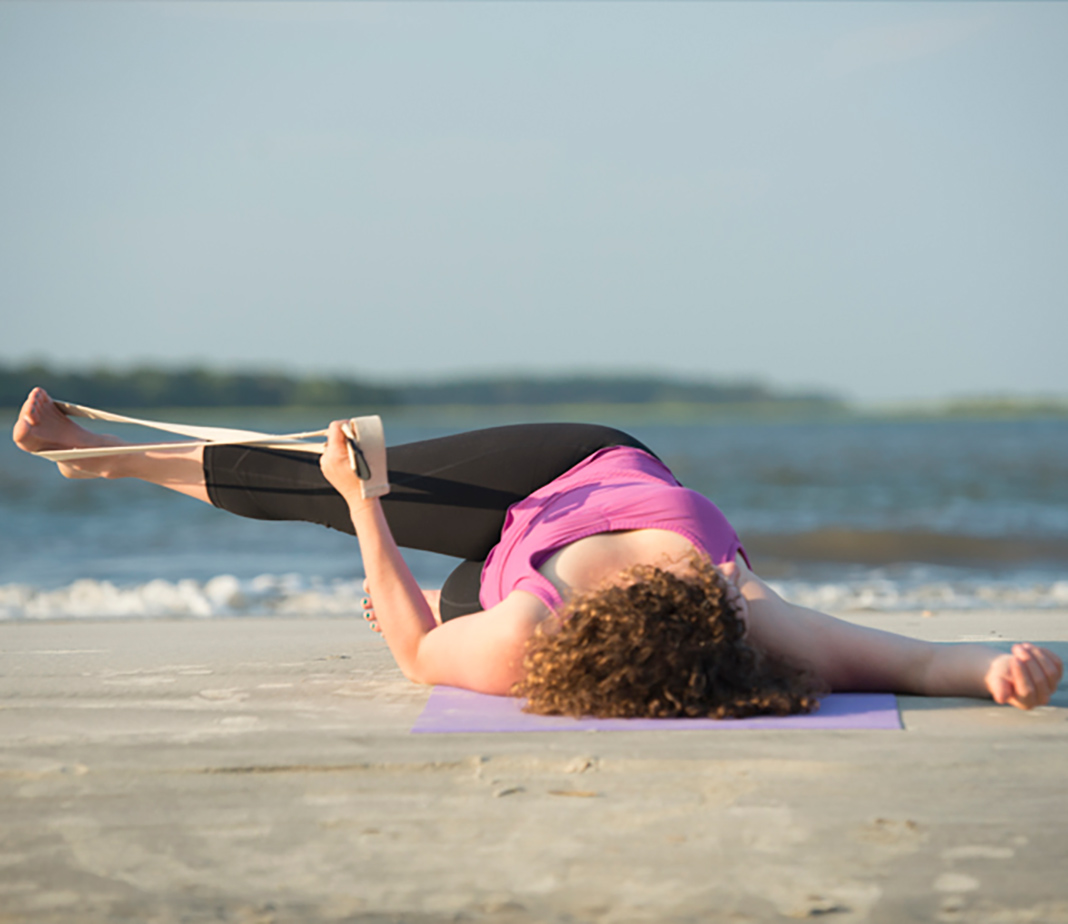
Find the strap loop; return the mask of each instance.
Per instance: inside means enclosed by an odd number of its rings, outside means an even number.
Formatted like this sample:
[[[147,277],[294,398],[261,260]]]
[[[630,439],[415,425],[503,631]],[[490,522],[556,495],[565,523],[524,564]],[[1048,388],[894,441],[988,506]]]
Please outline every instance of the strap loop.
[[[56,407],[67,416],[137,425],[192,438],[186,441],[130,444],[118,446],[89,447],[61,450],[42,450],[32,454],[56,462],[62,462],[94,457],[155,451],[185,449],[210,445],[241,445],[301,451],[321,454],[325,448],[325,442],[305,442],[310,439],[327,436],[328,431],[324,429],[283,434],[267,434],[255,431],[207,426],[193,426],[135,418],[61,401],[54,401]],[[350,419],[344,428],[349,444],[350,463],[361,479],[361,490],[365,498],[379,496],[389,492],[384,431],[380,417],[372,415]]]

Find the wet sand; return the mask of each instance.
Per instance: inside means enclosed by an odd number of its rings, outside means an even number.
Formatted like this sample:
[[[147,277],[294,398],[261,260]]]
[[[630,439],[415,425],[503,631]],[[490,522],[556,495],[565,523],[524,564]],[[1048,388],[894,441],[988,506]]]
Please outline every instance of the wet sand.
[[[403,680],[380,639],[354,619],[234,619],[197,621],[3,623],[0,632],[0,922],[491,922],[730,922],[817,919],[831,921],[1068,922],[1068,685],[1062,685],[1052,705],[1029,713],[972,700],[899,698],[905,731],[779,731],[410,735],[428,692]],[[937,640],[1038,640],[1068,658],[1068,611],[856,616],[855,620]]]

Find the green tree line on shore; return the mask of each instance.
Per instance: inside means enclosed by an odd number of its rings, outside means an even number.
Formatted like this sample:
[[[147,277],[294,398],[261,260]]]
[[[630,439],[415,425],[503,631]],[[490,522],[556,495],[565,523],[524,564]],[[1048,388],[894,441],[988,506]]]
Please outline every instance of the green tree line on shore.
[[[88,371],[61,371],[40,364],[17,367],[0,367],[0,406],[18,406],[32,387],[39,385],[55,397],[83,405],[105,408],[206,407],[243,407],[334,406],[356,403],[379,406],[395,404],[392,390],[340,378],[302,378],[267,372],[225,372],[201,368],[169,370],[147,367],[118,371],[99,369]]]
[[[840,400],[823,394],[784,395],[758,383],[715,383],[650,376],[490,376],[460,380],[380,385],[343,377],[296,376],[270,372],[227,372],[198,367],[169,370],[146,366],[118,372],[104,368],[86,371],[62,371],[40,363],[20,366],[0,366],[0,406],[19,406],[32,386],[40,385],[56,398],[103,408],[205,407],[322,407],[359,406],[371,408],[458,405],[650,404],[663,403],[714,405],[780,402],[838,406]]]

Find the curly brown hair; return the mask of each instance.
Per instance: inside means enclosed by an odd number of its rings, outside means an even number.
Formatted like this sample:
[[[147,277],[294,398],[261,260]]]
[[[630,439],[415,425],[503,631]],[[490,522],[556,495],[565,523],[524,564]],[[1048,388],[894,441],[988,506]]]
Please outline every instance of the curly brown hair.
[[[804,670],[773,660],[744,641],[745,628],[722,575],[705,559],[694,556],[683,577],[654,566],[641,565],[627,571],[621,583],[573,598],[556,616],[542,625],[529,642],[524,661],[526,676],[513,690],[514,695],[527,697],[526,711],[541,714],[605,717],[741,717],[763,714],[784,715],[817,709],[820,685]]]

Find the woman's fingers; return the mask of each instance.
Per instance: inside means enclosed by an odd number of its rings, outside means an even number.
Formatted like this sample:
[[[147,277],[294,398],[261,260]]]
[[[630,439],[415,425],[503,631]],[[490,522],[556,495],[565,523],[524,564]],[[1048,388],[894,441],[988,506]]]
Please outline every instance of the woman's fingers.
[[[327,443],[320,459],[320,467],[324,475],[331,485],[348,500],[354,496],[361,496],[358,478],[352,470],[348,455],[347,440],[341,429],[342,421],[336,420],[329,423]]]
[[[1022,645],[1014,646],[1013,653],[1021,667],[1021,673],[1025,678],[1027,686],[1027,701],[1031,707],[1040,702],[1046,682],[1043,672],[1032,656],[1032,646],[1024,644]]]
[[[1059,683],[1063,670],[1063,664],[1061,660],[1054,652],[1029,643],[1018,646],[1028,650],[1031,657],[1042,666],[1043,670],[1055,685]]]
[[[1011,653],[998,656],[993,662],[986,676],[986,685],[994,701],[1000,704],[1007,704],[1026,710],[1048,703],[1056,691],[1063,674],[1063,662],[1054,652],[1029,643],[1021,643],[1013,646]]]
[[[1044,692],[1048,692],[1048,681],[1041,666],[1035,657],[1036,649],[1028,643],[1013,646],[1013,655],[1021,666],[1021,672],[1025,677],[1029,685],[1032,703],[1040,701]]]
[[[1063,674],[1063,661],[1054,653],[1044,648],[1036,648],[1036,658],[1041,664],[1049,682],[1049,691],[1050,699],[1055,694],[1060,684]]]
[[[327,444],[324,452],[324,456],[329,458],[347,456],[347,451],[345,451],[345,438],[341,428],[343,422],[339,420],[334,420],[329,424],[327,434]]]
[[[1063,663],[1054,653],[1029,643],[1013,645],[1010,675],[1014,693],[1006,700],[1012,705],[1025,709],[1030,709],[1048,702],[1056,690],[1063,672]]]
[[[1011,678],[1014,689],[1014,694],[1008,701],[1013,705],[1023,709],[1033,708],[1035,691],[1026,660],[1015,653],[1011,663]]]
[[[1031,644],[1025,644],[1017,647],[1024,649],[1030,674],[1035,685],[1038,696],[1038,703],[1043,704],[1049,701],[1055,692],[1062,676],[1063,666],[1059,658],[1053,652]]]
[[[986,679],[987,685],[993,699],[998,705],[1009,704],[1013,697],[1013,688],[1010,678],[998,672],[988,675]]]

